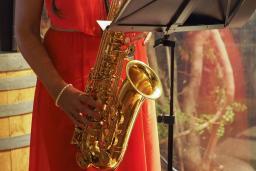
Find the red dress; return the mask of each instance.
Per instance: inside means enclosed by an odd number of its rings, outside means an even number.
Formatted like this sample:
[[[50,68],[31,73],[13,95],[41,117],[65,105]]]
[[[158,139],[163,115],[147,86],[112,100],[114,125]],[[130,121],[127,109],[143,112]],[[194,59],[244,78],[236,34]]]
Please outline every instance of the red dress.
[[[95,20],[104,18],[105,13],[103,0],[57,0],[56,4],[64,15],[61,19],[52,14],[51,0],[46,0],[46,6],[52,25],[59,28],[77,30],[80,32],[72,32],[56,31],[51,29],[45,34],[44,45],[54,65],[59,73],[66,82],[72,84],[78,89],[83,90],[90,69],[94,64],[100,40],[100,31]],[[70,144],[74,128],[74,125],[64,112],[60,109],[54,106],[54,102],[40,81],[38,80],[36,88],[32,123],[30,161],[30,167],[29,171],[82,171],[83,169],[79,168],[76,163],[75,156],[77,150],[75,146]],[[148,114],[148,109],[145,103],[140,112],[133,130],[131,136],[126,153],[123,160],[116,171],[161,171],[160,164],[159,147],[156,122],[156,116]],[[146,58],[145,50],[142,44],[143,40],[136,42],[136,52],[134,57],[145,62]],[[86,171],[94,171],[99,169],[90,168]]]

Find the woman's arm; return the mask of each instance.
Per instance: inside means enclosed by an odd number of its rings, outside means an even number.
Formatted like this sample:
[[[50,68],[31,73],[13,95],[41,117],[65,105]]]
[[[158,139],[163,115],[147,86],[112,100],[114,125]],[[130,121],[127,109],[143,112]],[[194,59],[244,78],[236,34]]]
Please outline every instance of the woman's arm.
[[[51,96],[55,101],[61,89],[67,85],[64,81],[60,76],[54,66],[48,54],[41,41],[40,34],[40,25],[41,15],[43,4],[43,0],[16,0],[15,17],[15,30],[17,39],[17,43],[21,52],[26,60],[43,84]],[[80,112],[85,113],[91,115],[95,113],[91,108],[95,108],[96,106],[100,106],[93,99],[89,97],[84,95],[84,93],[73,87],[68,87],[61,96],[59,100],[59,105],[71,118],[75,122],[80,119],[80,123],[81,121]]]
[[[42,82],[54,100],[57,96],[57,95],[61,88],[65,86],[66,84],[59,75],[53,65],[46,51],[41,42],[40,33],[40,27],[41,13],[43,4],[43,0],[18,0],[16,3],[15,27],[16,37],[17,43],[21,52],[26,60],[34,71],[38,77]]]

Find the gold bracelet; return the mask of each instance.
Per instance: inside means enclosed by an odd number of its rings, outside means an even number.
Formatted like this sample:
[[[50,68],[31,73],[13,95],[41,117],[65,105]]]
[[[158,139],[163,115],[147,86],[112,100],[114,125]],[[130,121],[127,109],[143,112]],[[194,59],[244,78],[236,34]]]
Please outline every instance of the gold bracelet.
[[[59,93],[55,101],[55,105],[58,107],[59,107],[58,103],[60,98],[63,93],[68,87],[73,86],[72,84],[67,84],[67,85],[63,87],[61,91]]]

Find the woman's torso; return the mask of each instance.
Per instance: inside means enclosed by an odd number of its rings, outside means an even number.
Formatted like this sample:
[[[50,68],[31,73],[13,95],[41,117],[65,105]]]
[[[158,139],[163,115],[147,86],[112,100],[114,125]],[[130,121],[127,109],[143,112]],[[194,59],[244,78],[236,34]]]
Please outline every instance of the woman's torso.
[[[84,33],[88,35],[97,36],[95,35],[100,35],[100,28],[97,23],[97,19],[98,20],[104,19],[106,15],[104,3],[104,0],[55,0],[55,5],[60,13],[57,13],[61,15],[58,15],[55,13],[53,0],[45,0],[45,6],[52,26],[56,28],[64,29],[68,30],[72,30]]]

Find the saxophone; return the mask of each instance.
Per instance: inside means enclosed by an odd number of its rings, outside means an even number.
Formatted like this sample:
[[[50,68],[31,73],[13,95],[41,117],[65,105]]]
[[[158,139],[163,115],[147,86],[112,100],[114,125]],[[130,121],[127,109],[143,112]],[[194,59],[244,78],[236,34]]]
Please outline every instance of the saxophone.
[[[81,168],[85,168],[94,167],[102,169],[110,169],[114,170],[119,164],[123,158],[128,142],[129,138],[141,105],[145,98],[154,99],[158,98],[161,93],[161,84],[159,79],[152,69],[142,62],[135,60],[128,62],[126,66],[126,74],[127,78],[121,84],[121,72],[126,58],[130,51],[130,49],[127,45],[125,33],[105,30],[102,37],[101,42],[96,60],[96,63],[90,72],[88,80],[85,89],[85,93],[90,96],[95,97],[101,101],[104,105],[104,109],[99,112],[101,118],[86,117],[86,125],[82,128],[77,126],[76,125],[71,143],[77,145],[78,149],[79,149],[76,156],[76,161]],[[112,20],[127,0],[113,0],[110,7],[110,11],[108,16],[108,20]]]

